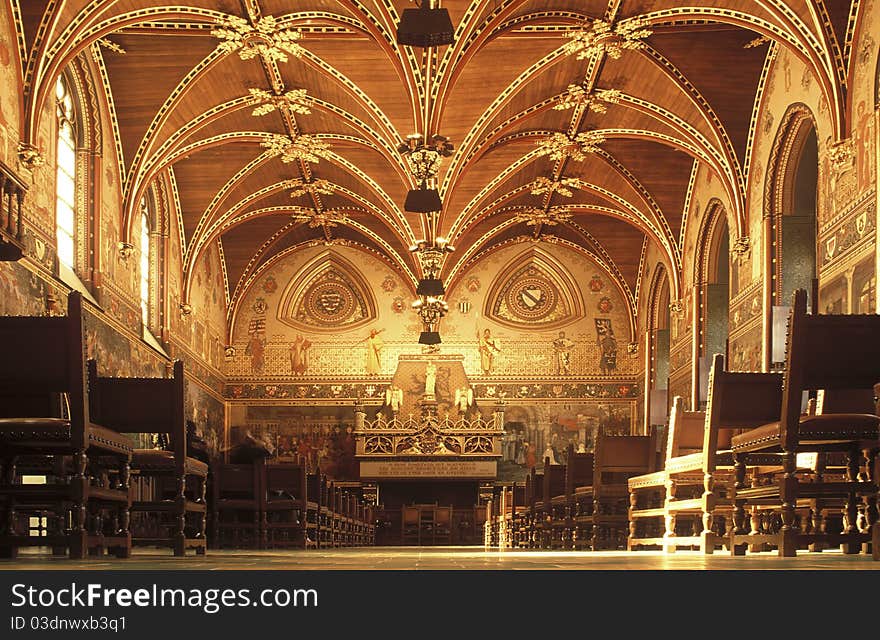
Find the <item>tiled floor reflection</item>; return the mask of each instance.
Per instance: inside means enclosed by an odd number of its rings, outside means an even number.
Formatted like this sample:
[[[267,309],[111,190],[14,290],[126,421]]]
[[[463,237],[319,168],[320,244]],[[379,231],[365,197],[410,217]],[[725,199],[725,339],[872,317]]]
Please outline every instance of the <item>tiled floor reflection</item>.
[[[639,552],[487,551],[480,547],[380,547],[368,548],[292,551],[210,551],[206,557],[175,558],[165,552],[137,550],[128,561],[104,557],[75,562],[30,550],[22,553],[16,561],[0,560],[0,570],[106,569],[155,570],[201,569],[220,570],[270,569],[275,570],[349,570],[368,569],[391,570],[545,570],[550,569],[573,570],[693,570],[697,569],[720,570],[748,569],[753,570],[880,569],[880,562],[874,562],[866,555],[844,555],[835,551],[819,553],[801,553],[795,558],[779,558],[773,552],[734,558],[719,551],[709,557],[693,552],[681,552],[671,555],[649,551]]]

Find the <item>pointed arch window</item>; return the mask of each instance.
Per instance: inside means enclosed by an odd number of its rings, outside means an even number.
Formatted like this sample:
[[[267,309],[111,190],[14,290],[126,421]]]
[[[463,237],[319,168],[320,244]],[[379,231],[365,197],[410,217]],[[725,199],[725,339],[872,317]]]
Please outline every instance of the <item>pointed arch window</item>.
[[[143,323],[145,328],[149,326],[150,314],[151,293],[150,270],[152,249],[151,244],[151,213],[148,200],[145,196],[141,201],[140,228],[140,297]]]
[[[56,82],[56,112],[58,121],[57,136],[56,216],[57,252],[60,263],[73,271],[75,265],[75,240],[76,218],[75,208],[76,198],[76,153],[77,127],[73,97],[68,80],[62,74]]]

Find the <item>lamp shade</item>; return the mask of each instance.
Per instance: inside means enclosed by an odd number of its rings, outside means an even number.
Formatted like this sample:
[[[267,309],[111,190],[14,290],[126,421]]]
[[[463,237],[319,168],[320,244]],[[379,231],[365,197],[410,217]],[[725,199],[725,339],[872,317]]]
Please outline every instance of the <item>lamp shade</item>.
[[[441,344],[441,339],[439,333],[435,331],[421,331],[418,342],[421,344],[430,345]]]
[[[416,291],[417,295],[422,296],[441,296],[445,294],[445,289],[441,280],[436,278],[424,278],[419,280]]]
[[[404,206],[405,211],[416,213],[428,213],[442,210],[442,201],[436,189],[417,189],[408,191]]]
[[[442,8],[428,8],[425,2],[422,7],[404,9],[397,31],[397,44],[421,47],[429,47],[452,44],[454,40],[454,31],[448,11]]]

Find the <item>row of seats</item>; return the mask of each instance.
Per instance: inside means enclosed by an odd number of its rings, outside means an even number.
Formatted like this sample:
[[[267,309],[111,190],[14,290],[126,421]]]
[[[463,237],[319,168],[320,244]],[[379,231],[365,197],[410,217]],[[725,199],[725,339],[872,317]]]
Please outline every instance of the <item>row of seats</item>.
[[[532,472],[524,487],[502,487],[497,491],[485,535],[487,545],[532,548],[589,549],[698,549],[707,554],[723,548],[735,555],[772,550],[787,558],[802,550],[842,549],[846,553],[870,552],[875,560],[880,558],[880,532],[876,462],[880,444],[880,422],[876,410],[875,386],[880,378],[880,315],[832,316],[807,313],[805,290],[796,291],[789,320],[785,367],[781,373],[726,372],[723,355],[715,355],[709,379],[706,411],[686,412],[681,398],[674,399],[665,446],[657,436],[610,436],[599,434],[593,454],[569,454],[568,465],[545,465],[542,473]]]
[[[599,434],[593,452],[577,453],[569,447],[566,465],[551,464],[546,458],[542,471],[532,469],[525,483],[497,487],[488,508],[492,516],[486,520],[486,545],[512,548],[551,549],[615,549],[625,547],[628,528],[628,504],[627,481],[630,477],[653,470],[657,466],[656,437]]]
[[[163,545],[182,555],[190,548],[203,555],[206,547],[206,498],[207,464],[186,455],[183,363],[174,362],[172,378],[110,378],[98,376],[97,362],[85,360],[82,296],[75,292],[69,295],[67,317],[0,317],[0,341],[5,351],[0,363],[0,505],[3,515],[0,556],[13,558],[21,547],[40,546],[77,558],[109,552],[119,557],[128,557],[134,544]],[[163,433],[168,445],[165,449],[135,449],[128,434],[150,434]],[[139,533],[132,534],[132,516],[144,522]],[[133,481],[151,490],[133,491]]]
[[[355,487],[349,489],[337,486],[318,471],[309,474],[304,463],[269,463],[259,460],[251,464],[217,464],[212,466],[211,498],[212,546],[219,548],[321,548],[367,546],[375,544],[375,528],[372,507],[365,503]]]

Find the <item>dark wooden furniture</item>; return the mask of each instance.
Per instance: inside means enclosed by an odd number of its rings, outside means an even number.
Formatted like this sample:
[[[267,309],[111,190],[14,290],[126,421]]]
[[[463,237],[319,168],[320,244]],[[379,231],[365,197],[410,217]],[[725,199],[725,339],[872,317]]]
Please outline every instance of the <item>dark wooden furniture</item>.
[[[0,537],[0,555],[11,558],[21,546],[50,546],[57,551],[68,550],[71,558],[83,558],[87,552],[98,553],[106,549],[121,557],[128,557],[131,547],[129,528],[129,468],[132,452],[131,440],[111,428],[93,423],[89,410],[86,373],[82,299],[76,291],[68,297],[68,315],[64,317],[0,317],[0,341],[5,347],[0,363],[0,448],[3,470],[0,488],[0,502],[4,512],[3,533]],[[47,536],[29,536],[19,520],[31,516],[49,519]],[[46,476],[46,484],[22,484],[24,469]]]
[[[656,433],[649,436],[627,436],[607,435],[600,432],[597,438],[593,456],[591,484],[574,487],[573,498],[576,508],[575,516],[576,530],[574,544],[575,548],[588,548],[592,550],[626,548],[626,542],[629,531],[628,518],[629,495],[627,482],[630,477],[654,471],[657,464],[656,447]]]
[[[544,459],[544,480],[542,484],[543,497],[542,502],[540,540],[540,547],[546,549],[562,548],[563,542],[563,532],[565,528],[566,520],[565,513],[568,507],[568,501],[565,493],[566,485],[566,465],[551,464],[549,458]]]
[[[138,495],[132,496],[131,512],[141,516],[140,526],[134,526],[133,545],[170,547],[176,556],[184,556],[187,549],[194,549],[200,556],[206,552],[206,495],[208,464],[187,456],[186,428],[184,416],[184,378],[183,363],[177,360],[173,365],[173,376],[169,378],[115,378],[98,376],[96,360],[90,360],[88,364],[90,413],[95,420],[121,433],[165,434],[168,449],[136,449],[132,456],[133,483],[140,484]]]
[[[542,526],[541,514],[543,510],[543,484],[544,478],[543,467],[540,474],[533,466],[526,479],[526,506],[522,522],[523,538],[523,548],[540,548],[540,533]]]
[[[812,550],[840,545],[846,553],[855,553],[871,544],[875,560],[880,558],[880,525],[878,519],[875,461],[880,444],[880,420],[867,400],[880,377],[880,315],[807,315],[805,290],[795,291],[789,319],[781,407],[774,419],[733,437],[732,446],[736,466],[734,527],[730,542],[734,553],[744,554],[746,545],[758,542],[775,546],[780,556],[794,556],[799,546],[811,545]],[[768,482],[746,484],[748,466],[755,464],[754,455],[780,452],[783,471]],[[835,402],[803,415],[803,394],[821,392],[836,397]],[[816,452],[818,465],[812,469],[798,469],[797,454]],[[843,474],[837,474],[825,464],[829,456],[845,455]],[[825,513],[837,503],[844,513],[840,523],[828,521]],[[746,511],[750,511],[750,530],[746,528]]]
[[[453,507],[434,504],[415,504],[402,506],[402,544],[409,546],[434,546],[451,544],[452,534],[452,519]]]
[[[315,546],[315,541],[308,537],[306,529],[307,495],[307,472],[304,464],[266,463],[263,468],[265,475],[265,490],[261,491],[261,547],[266,548],[279,548],[290,547],[303,548]]]
[[[253,464],[238,464],[216,463],[211,466],[211,514],[212,528],[211,545],[215,548],[222,548],[226,547],[259,549],[262,545],[261,518],[262,490],[263,492],[262,475],[265,462],[259,461]]]

